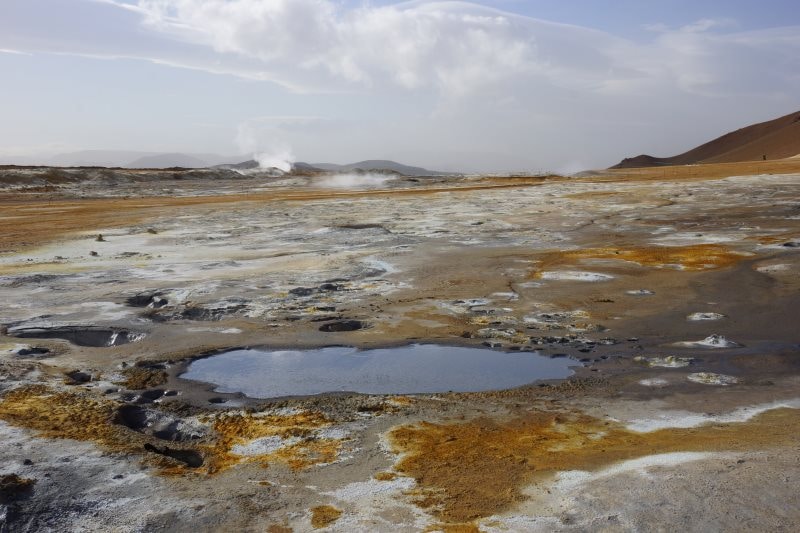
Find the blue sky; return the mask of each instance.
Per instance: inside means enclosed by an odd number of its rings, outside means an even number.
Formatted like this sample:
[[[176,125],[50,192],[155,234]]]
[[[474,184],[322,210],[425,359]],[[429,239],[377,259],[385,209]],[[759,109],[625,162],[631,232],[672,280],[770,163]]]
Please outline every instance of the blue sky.
[[[345,162],[368,158],[390,158],[437,168],[489,171],[575,169],[610,165],[623,157],[643,153],[669,156],[730,130],[800,109],[800,16],[792,1],[590,1],[496,0],[480,2],[273,0],[5,0],[0,3],[0,67],[4,73],[0,95],[0,161],[43,159],[55,153],[87,149],[106,149],[234,154],[278,154],[307,161]]]

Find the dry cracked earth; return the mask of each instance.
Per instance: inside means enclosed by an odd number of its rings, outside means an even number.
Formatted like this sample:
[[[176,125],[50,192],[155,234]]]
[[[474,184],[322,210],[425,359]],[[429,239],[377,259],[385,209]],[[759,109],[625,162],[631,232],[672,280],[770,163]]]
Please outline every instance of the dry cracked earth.
[[[385,177],[357,190],[333,186],[321,176],[266,177],[229,172],[21,168],[0,168],[0,527],[4,531],[510,531],[793,531],[800,520],[800,314],[800,161],[786,161],[603,172],[572,178],[552,176]],[[413,343],[485,348],[500,360],[509,353],[559,359],[572,369],[567,379],[536,380],[509,390],[368,395],[342,391],[306,397],[257,398],[180,377],[194,361],[239,347],[291,350],[336,346],[387,348]]]

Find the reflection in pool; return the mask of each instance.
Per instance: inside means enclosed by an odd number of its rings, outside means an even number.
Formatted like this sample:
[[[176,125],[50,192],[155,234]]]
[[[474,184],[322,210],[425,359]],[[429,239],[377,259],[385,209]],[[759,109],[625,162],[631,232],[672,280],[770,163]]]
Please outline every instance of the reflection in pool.
[[[531,383],[540,379],[566,378],[571,372],[568,367],[578,364],[568,359],[551,359],[532,352],[507,353],[486,349],[414,344],[400,347],[359,351],[351,347],[330,347],[307,350],[235,350],[194,361],[181,378],[211,383],[217,386],[216,391],[226,393],[240,392],[252,398],[270,398],[286,396],[299,396],[342,391],[372,394],[404,394],[445,392],[449,391],[470,392],[511,388]]]

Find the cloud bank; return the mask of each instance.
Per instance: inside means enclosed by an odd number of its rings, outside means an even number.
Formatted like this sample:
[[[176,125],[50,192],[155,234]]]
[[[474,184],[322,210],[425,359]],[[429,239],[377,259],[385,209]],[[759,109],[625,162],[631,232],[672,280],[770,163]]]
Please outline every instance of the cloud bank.
[[[140,0],[134,4],[104,1],[139,15],[141,24],[153,33],[218,54],[210,57],[205,67],[218,73],[228,70],[222,58],[229,58],[231,74],[277,82],[297,91],[365,90],[393,85],[410,90],[434,88],[450,96],[498,83],[533,79],[566,89],[608,92],[635,92],[664,83],[687,92],[727,93],[754,89],[753,78],[766,79],[776,89],[797,87],[796,69],[800,64],[800,28],[794,27],[736,33],[729,20],[702,20],[678,29],[654,28],[654,40],[641,45],[601,31],[526,17],[466,2],[405,2],[393,5],[347,8],[330,0]],[[194,61],[186,65],[202,69],[203,63]],[[168,52],[161,60],[169,62]]]

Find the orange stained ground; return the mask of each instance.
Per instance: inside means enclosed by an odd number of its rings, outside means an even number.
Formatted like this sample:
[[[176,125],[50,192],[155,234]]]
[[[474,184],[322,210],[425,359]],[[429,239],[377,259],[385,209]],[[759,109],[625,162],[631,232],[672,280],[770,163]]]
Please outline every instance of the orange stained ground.
[[[590,259],[614,259],[631,262],[648,267],[660,267],[671,266],[690,271],[697,271],[723,268],[735,264],[750,255],[738,252],[717,244],[700,244],[688,246],[664,246],[585,248],[583,249],[548,252],[538,256],[540,262],[533,274],[536,278],[544,271],[575,264],[581,260]]]
[[[338,520],[342,513],[342,511],[330,505],[320,505],[311,509],[312,514],[311,521],[313,528],[318,529],[326,527]]]
[[[546,177],[521,177],[517,178],[486,178],[472,185],[445,185],[426,187],[357,191],[341,191],[308,189],[282,190],[241,194],[177,197],[107,198],[62,198],[36,194],[14,193],[0,193],[0,252],[36,246],[56,241],[71,234],[143,223],[151,223],[163,215],[173,215],[176,209],[208,208],[215,209],[225,205],[236,204],[335,199],[355,197],[390,196],[407,196],[526,187],[540,185],[546,181]]]
[[[116,402],[96,399],[82,391],[55,391],[44,386],[25,386],[8,392],[0,400],[0,419],[13,425],[34,430],[42,437],[71,439],[93,442],[112,451],[145,456],[147,461],[161,467],[163,474],[178,475],[192,473],[216,474],[242,462],[254,462],[266,466],[273,462],[282,463],[297,471],[317,464],[335,461],[342,443],[341,439],[312,438],[313,431],[331,424],[320,414],[304,410],[295,414],[262,416],[241,413],[210,416],[204,421],[213,428],[210,437],[191,448],[203,454],[205,464],[199,469],[191,469],[166,457],[146,453],[143,445],[148,442],[161,447],[163,442],[113,422],[115,410],[120,404]],[[298,437],[297,441],[270,453],[251,456],[241,456],[233,453],[232,448],[238,444],[246,444],[254,439],[271,436],[283,438]]]
[[[422,507],[426,508],[445,523],[463,524],[507,510],[523,499],[522,489],[533,482],[547,482],[555,472],[574,470],[593,471],[616,462],[667,452],[749,450],[797,444],[800,440],[800,410],[780,409],[765,413],[746,423],[713,425],[687,429],[666,429],[648,433],[633,432],[616,422],[592,418],[581,414],[563,414],[548,412],[533,412],[505,422],[483,417],[466,423],[441,424],[422,423],[397,427],[389,433],[394,452],[402,454],[395,470],[416,479],[419,488],[409,494]]]

